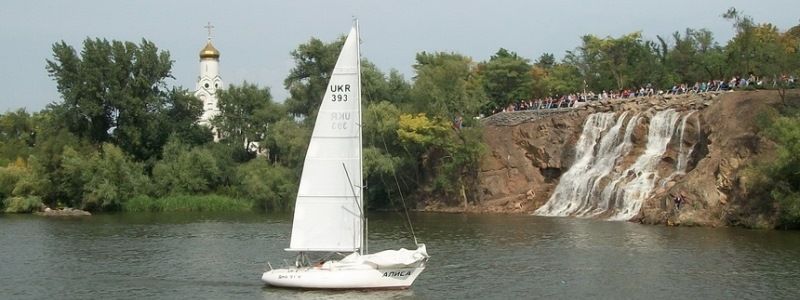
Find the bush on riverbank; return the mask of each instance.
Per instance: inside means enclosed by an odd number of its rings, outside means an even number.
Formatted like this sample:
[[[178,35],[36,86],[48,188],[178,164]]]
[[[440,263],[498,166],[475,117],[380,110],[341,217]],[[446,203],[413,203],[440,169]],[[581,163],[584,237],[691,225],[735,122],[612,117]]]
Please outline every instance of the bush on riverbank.
[[[38,210],[42,207],[42,203],[41,198],[34,196],[30,196],[28,197],[12,197],[6,198],[3,202],[5,208],[4,212],[9,213],[30,213]]]
[[[800,116],[800,99],[793,97],[789,104],[781,110],[770,110],[762,114],[760,122],[760,134],[776,143],[776,156],[768,161],[757,163],[749,169],[751,193],[754,199],[763,199],[756,202],[757,212],[763,215],[773,215],[777,228],[790,229],[800,228],[800,172],[796,171],[800,168]]]
[[[175,195],[159,198],[152,198],[148,196],[138,196],[131,199],[124,203],[122,207],[123,211],[132,212],[243,212],[252,210],[252,206],[250,202],[245,200],[224,196],[216,195],[190,196],[186,195]]]

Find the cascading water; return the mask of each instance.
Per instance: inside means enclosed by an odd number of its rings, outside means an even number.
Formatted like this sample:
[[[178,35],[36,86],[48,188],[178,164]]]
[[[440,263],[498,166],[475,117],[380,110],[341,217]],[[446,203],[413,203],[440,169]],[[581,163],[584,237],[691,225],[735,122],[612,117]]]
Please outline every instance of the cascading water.
[[[614,117],[613,113],[594,114],[590,116],[585,125],[581,136],[576,147],[576,161],[570,169],[561,176],[561,181],[548,202],[537,210],[535,214],[551,216],[564,216],[584,212],[592,208],[592,195],[597,186],[598,181],[612,170],[618,158],[630,151],[630,137],[633,125],[637,122],[638,117],[631,118],[626,129],[625,138],[619,139],[619,134],[628,113],[626,112],[618,117],[613,127],[605,132]],[[595,152],[595,146],[599,138],[599,145]]]
[[[576,209],[580,201],[585,197],[579,197],[578,192],[585,180],[579,180],[592,165],[595,159],[594,150],[596,144],[602,133],[607,130],[614,118],[614,113],[597,113],[589,116],[585,124],[581,135],[576,145],[576,159],[572,167],[560,177],[571,182],[573,184],[559,184],[550,200],[557,198],[562,201],[550,201],[536,211],[540,212],[544,215],[567,215]]]
[[[685,172],[688,159],[693,147],[684,148],[682,144],[687,120],[694,112],[684,115],[681,121],[677,122],[681,115],[672,109],[658,112],[652,117],[648,126],[647,143],[643,153],[628,167],[622,172],[616,171],[633,148],[631,136],[642,118],[638,115],[628,117],[628,112],[623,113],[613,121],[613,113],[599,113],[591,115],[586,122],[576,147],[576,160],[572,167],[562,175],[558,185],[547,203],[535,211],[536,215],[553,216],[577,216],[586,217],[603,215],[613,220],[628,220],[637,214],[659,180],[657,167],[677,129],[680,133],[679,142],[678,161],[673,174]]]
[[[594,216],[599,215],[609,210],[611,204],[607,201],[601,201],[603,200],[600,196],[598,188],[602,180],[603,179],[608,177],[616,164],[621,158],[627,155],[632,147],[632,142],[631,137],[636,125],[638,124],[640,119],[639,115],[635,115],[628,123],[624,139],[622,143],[618,146],[619,150],[610,154],[612,155],[600,161],[609,163],[605,168],[605,173],[596,179],[593,185],[593,187],[588,196],[596,199],[600,199],[600,201],[594,201],[597,203],[592,211],[587,211],[582,214],[585,216]]]
[[[656,166],[665,152],[674,132],[676,120],[679,114],[673,110],[659,111],[651,120],[649,127],[646,147],[644,152],[631,167],[621,173],[619,177],[605,188],[602,194],[604,202],[613,203],[611,220],[628,220],[637,214],[643,202],[649,195],[657,180]]]
[[[692,154],[693,147],[686,149],[683,143],[686,125],[688,118],[696,112],[692,111],[684,116],[681,122],[680,131],[680,136],[678,141],[679,145],[679,149],[677,162],[676,169],[676,173],[684,174],[687,166],[688,158]]]

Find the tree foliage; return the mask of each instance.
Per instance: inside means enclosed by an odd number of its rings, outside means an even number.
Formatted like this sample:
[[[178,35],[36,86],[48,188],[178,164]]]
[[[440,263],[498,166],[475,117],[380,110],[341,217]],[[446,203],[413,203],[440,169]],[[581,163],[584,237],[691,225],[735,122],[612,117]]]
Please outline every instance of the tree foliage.
[[[64,42],[55,43],[45,69],[55,82],[62,99],[39,112],[11,111],[0,116],[0,197],[21,208],[40,200],[47,205],[83,207],[98,210],[117,210],[132,198],[145,207],[154,203],[196,208],[187,195],[214,195],[201,200],[210,203],[235,203],[240,210],[243,202],[264,210],[282,210],[291,207],[316,113],[345,38],[341,37],[327,43],[313,37],[290,52],[295,64],[283,83],[290,96],[283,102],[274,102],[269,89],[245,82],[218,91],[220,114],[212,121],[222,142],[212,144],[211,130],[197,124],[203,105],[184,88],[167,86],[173,61],[150,41],[131,42],[85,39],[79,51]],[[761,87],[778,88],[783,96],[790,83],[785,79],[800,72],[800,25],[784,31],[769,23],[759,23],[733,8],[722,16],[731,22],[735,36],[725,43],[716,42],[710,30],[690,28],[650,41],[638,31],[613,37],[581,36],[579,46],[558,59],[551,53],[543,53],[533,61],[503,47],[484,62],[453,52],[417,52],[411,78],[407,81],[397,69],[385,73],[364,57],[361,63],[363,119],[364,172],[370,207],[390,207],[401,194],[418,202],[437,198],[452,205],[477,199],[477,169],[484,147],[479,117],[522,100],[562,96],[589,91],[635,89],[649,84],[659,90],[686,83],[754,75],[763,81]],[[798,201],[795,173],[794,116],[786,114],[763,132],[780,145],[780,164],[765,164],[761,176],[768,206],[780,212],[783,224],[796,225]]]
[[[532,96],[533,81],[533,77],[531,73],[531,66],[528,59],[520,57],[517,53],[502,48],[494,55],[487,62],[480,64],[479,71],[483,84],[487,96],[494,105],[498,107],[502,107],[522,99],[528,99]],[[550,66],[552,62],[544,61],[545,65]],[[545,61],[551,57],[544,57]]]
[[[478,115],[478,111],[486,100],[482,85],[476,73],[475,65],[470,58],[459,54],[439,52],[435,53],[420,52],[416,56],[416,63],[413,67],[415,71],[415,80],[411,92],[414,109],[419,112],[424,112],[443,117],[453,117],[458,113],[469,117]]]
[[[180,95],[181,91],[168,91],[165,80],[172,77],[171,72],[172,62],[168,52],[159,50],[152,42],[143,39],[140,44],[102,39],[85,39],[80,56],[74,48],[62,41],[53,45],[53,60],[47,60],[47,71],[56,82],[64,102],[52,104],[59,120],[72,133],[97,145],[107,142],[117,145],[124,151],[141,160],[145,160],[157,156],[172,130],[175,125],[192,126],[201,112],[200,104]]]
[[[238,197],[252,200],[254,206],[262,210],[271,211],[281,211],[289,209],[293,206],[297,189],[297,176],[288,168],[278,165],[271,164],[263,159],[255,159],[241,165],[237,170],[237,183],[234,188]]]
[[[800,120],[800,113],[791,109],[781,113],[775,110],[769,111],[763,114],[760,126],[762,134],[776,143],[777,149],[777,154],[775,158],[751,167],[750,174],[752,178],[750,179],[751,197],[763,200],[757,202],[761,203],[760,212],[770,214],[774,211],[777,216],[777,226],[785,228],[800,228],[800,171]]]
[[[167,195],[181,195],[204,194],[213,192],[215,188],[221,185],[223,172],[216,158],[210,150],[200,147],[191,148],[178,139],[173,137],[164,147],[162,160],[155,164],[152,173],[153,184],[155,189],[154,194],[162,196]]]
[[[246,161],[254,157],[256,153],[263,151],[264,146],[260,143],[268,136],[269,124],[274,123],[283,116],[283,109],[272,102],[272,97],[268,88],[260,88],[256,85],[245,82],[242,86],[230,85],[227,89],[218,91],[220,114],[211,121],[222,137],[222,141],[237,151],[236,157],[238,161]]]
[[[320,104],[340,51],[346,38],[343,36],[330,43],[324,43],[316,38],[310,39],[307,43],[299,45],[297,49],[292,51],[291,55],[295,62],[295,66],[284,81],[284,87],[289,91],[290,95],[285,102],[288,112],[297,117],[314,117]]]

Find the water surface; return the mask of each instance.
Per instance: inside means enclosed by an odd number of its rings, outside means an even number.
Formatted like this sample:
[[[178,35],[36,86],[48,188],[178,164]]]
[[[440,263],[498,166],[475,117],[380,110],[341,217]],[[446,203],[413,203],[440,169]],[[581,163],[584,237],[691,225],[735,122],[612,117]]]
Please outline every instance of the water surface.
[[[800,293],[800,233],[736,229],[674,228],[582,219],[500,215],[414,214],[412,218],[420,241],[425,242],[432,257],[426,270],[410,290],[371,292],[353,291],[337,292],[288,290],[265,287],[259,280],[268,260],[274,267],[293,260],[292,254],[282,251],[288,244],[291,224],[289,215],[237,214],[164,214],[98,214],[88,218],[46,218],[28,215],[0,215],[0,299],[311,299],[418,299],[617,298],[677,299],[794,298]],[[370,214],[370,249],[374,251],[414,245],[399,214]]]

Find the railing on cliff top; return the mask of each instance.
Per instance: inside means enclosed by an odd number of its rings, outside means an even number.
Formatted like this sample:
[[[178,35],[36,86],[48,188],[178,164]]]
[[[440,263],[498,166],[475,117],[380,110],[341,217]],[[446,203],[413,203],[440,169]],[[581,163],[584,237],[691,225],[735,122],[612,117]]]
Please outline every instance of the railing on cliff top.
[[[666,94],[621,98],[598,100],[593,100],[586,102],[579,102],[574,106],[571,107],[543,109],[533,109],[505,112],[500,112],[484,118],[480,121],[487,125],[500,126],[511,126],[540,119],[581,109],[585,109],[588,106],[615,104],[629,102],[638,102],[643,100],[654,99],[667,101],[694,96],[712,97],[725,92],[732,92],[732,89],[727,91],[711,91],[698,93]]]
[[[536,120],[558,114],[569,112],[577,109],[572,107],[568,107],[566,108],[542,109],[524,110],[508,112],[501,112],[482,119],[483,124],[498,126],[509,126]]]

